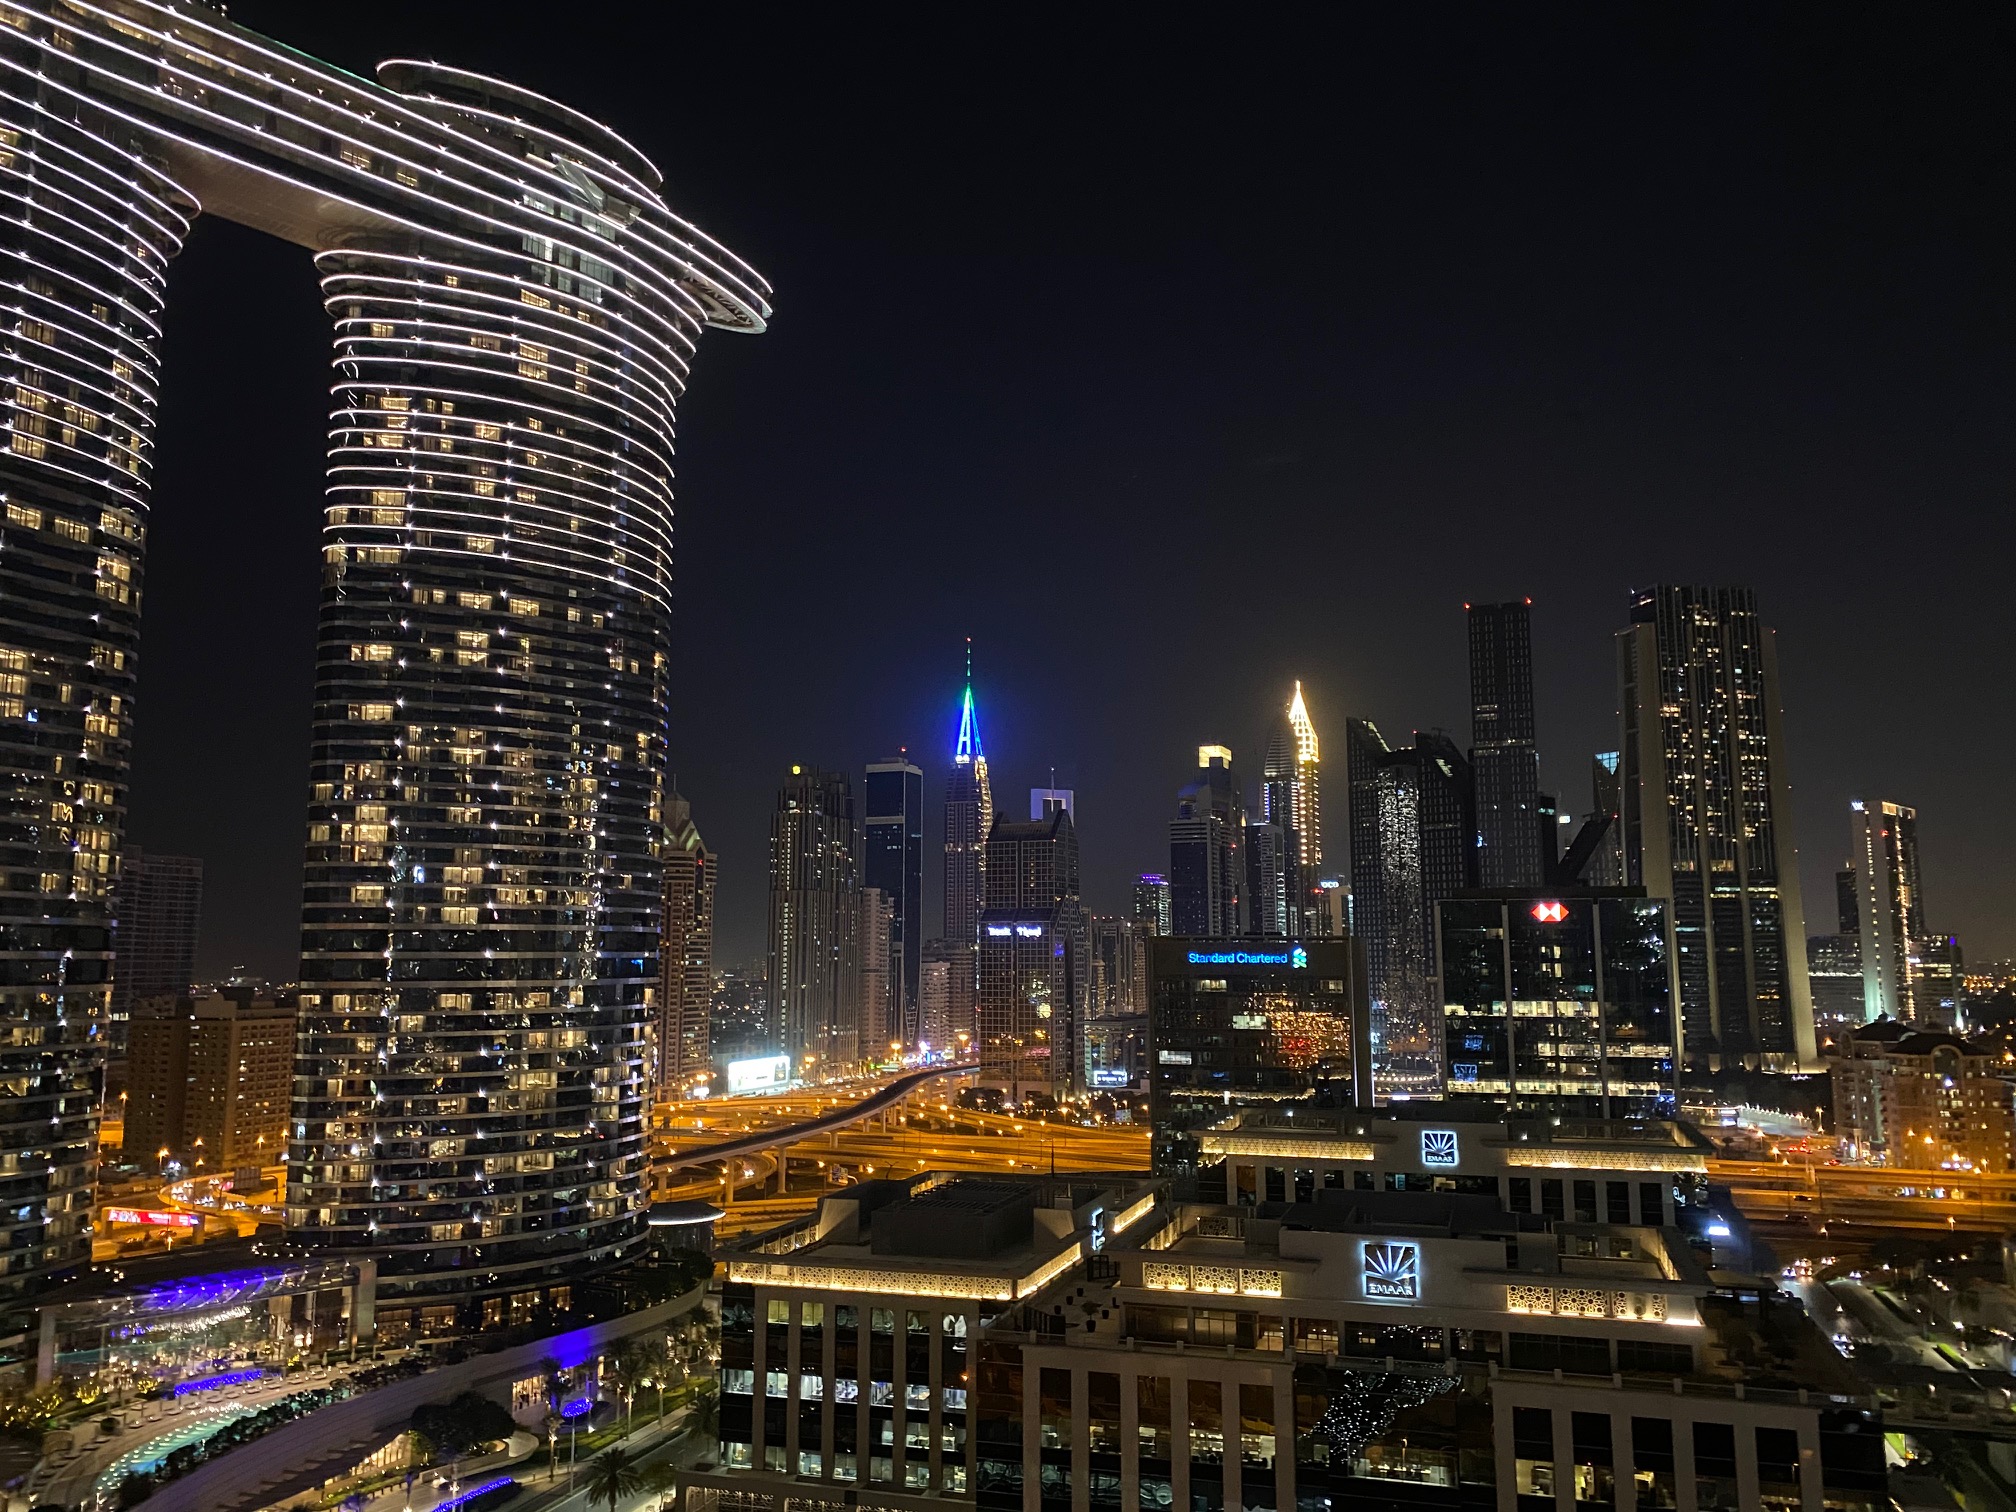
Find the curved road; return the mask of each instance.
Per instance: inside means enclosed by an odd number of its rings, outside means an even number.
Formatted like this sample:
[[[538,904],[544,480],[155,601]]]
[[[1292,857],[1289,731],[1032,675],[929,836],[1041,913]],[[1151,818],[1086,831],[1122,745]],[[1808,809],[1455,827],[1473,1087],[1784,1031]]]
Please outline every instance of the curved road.
[[[785,1125],[653,1160],[653,1169],[659,1171],[674,1171],[767,1150],[782,1144],[798,1143],[811,1136],[849,1125],[899,1102],[924,1082],[945,1075],[971,1074],[976,1068],[970,1063],[928,1068],[903,1075],[861,1101],[794,1124]]]

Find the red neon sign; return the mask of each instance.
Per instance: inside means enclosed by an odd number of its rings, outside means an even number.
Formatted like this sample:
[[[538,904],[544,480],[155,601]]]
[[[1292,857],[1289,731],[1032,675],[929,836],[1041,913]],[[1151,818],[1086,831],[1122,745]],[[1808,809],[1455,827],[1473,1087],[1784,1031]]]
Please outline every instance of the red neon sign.
[[[200,1215],[178,1212],[113,1207],[104,1210],[107,1222],[183,1228],[198,1227],[201,1221]]]
[[[1565,905],[1557,901],[1543,901],[1535,904],[1530,911],[1532,917],[1541,922],[1560,922],[1565,919],[1567,911]]]

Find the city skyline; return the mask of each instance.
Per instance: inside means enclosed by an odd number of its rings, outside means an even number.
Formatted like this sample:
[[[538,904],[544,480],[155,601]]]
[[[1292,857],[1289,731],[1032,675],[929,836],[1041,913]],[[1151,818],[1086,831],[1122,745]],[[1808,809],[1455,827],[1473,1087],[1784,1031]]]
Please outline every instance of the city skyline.
[[[1984,519],[2012,465],[1993,395],[2009,391],[2004,204],[1973,192],[2001,124],[1971,117],[1968,89],[1924,90],[1910,69],[1880,71],[1900,132],[1869,141],[1853,125],[1862,107],[1796,43],[1782,52],[1711,20],[1684,65],[1626,18],[1575,31],[1475,17],[1460,43],[1423,18],[1353,21],[1351,99],[1306,116],[1291,82],[1230,71],[1193,127],[1171,106],[1187,85],[1087,78],[1070,62],[1015,52],[1058,97],[1033,140],[1000,138],[1001,92],[943,93],[940,42],[914,41],[885,58],[830,31],[787,37],[760,76],[733,83],[701,73],[667,93],[643,63],[570,35],[526,59],[508,27],[469,27],[467,6],[434,0],[367,27],[251,0],[232,14],[357,71],[398,52],[494,70],[607,114],[643,151],[675,165],[681,201],[777,282],[787,319],[761,343],[703,349],[683,418],[673,654],[683,723],[670,759],[725,860],[721,958],[758,955],[770,773],[797,759],[851,770],[906,744],[938,781],[959,640],[974,635],[997,787],[1013,795],[1056,775],[1083,803],[1087,906],[1117,909],[1135,872],[1161,869],[1168,794],[1200,740],[1226,740],[1254,775],[1280,688],[1301,678],[1326,742],[1354,715],[1402,740],[1415,724],[1467,731],[1461,603],[1531,596],[1543,789],[1582,813],[1589,753],[1616,748],[1607,641],[1629,587],[1658,580],[1750,585],[1779,631],[1805,895],[1825,896],[1848,796],[1879,791],[1918,809],[1939,921],[1977,957],[2016,955],[2016,819],[1997,784],[2016,714],[1980,697],[1977,672],[2007,648]],[[256,440],[270,430],[314,451],[324,430],[326,337],[315,285],[292,252],[205,217],[172,268],[157,512],[135,751],[132,842],[207,860],[203,973],[293,974],[307,712],[320,457],[288,463]],[[1236,615],[1187,621],[1166,595],[1208,538],[1268,512],[1295,523],[1317,591],[1245,599]],[[803,611],[763,618],[764,603],[841,613],[840,584],[872,581],[881,540],[897,540],[905,597],[860,625],[842,674],[799,686]],[[1925,538],[1964,549],[1908,556],[1881,617],[1840,591],[1860,567],[1849,545],[1905,513]],[[197,394],[230,388],[249,436],[231,491],[208,489]],[[1001,543],[1034,521],[1057,521],[1055,615],[1035,616]],[[942,128],[923,135],[828,81],[834,44],[891,100],[922,88]],[[1225,318],[1173,337],[1199,255],[1227,270]],[[931,304],[931,322],[861,322],[857,290],[897,279]],[[1930,47],[1862,18],[1827,56],[1924,57]],[[806,499],[877,500],[876,530],[805,526]],[[217,312],[247,288],[265,293],[260,328],[216,344]],[[952,190],[964,159],[1054,214]],[[1053,318],[1060,280],[1102,290],[1098,322]],[[1510,82],[1524,65],[1594,90],[1534,98]],[[1257,149],[1281,132],[1308,144],[1292,167]],[[1118,117],[1168,125],[1175,145],[1154,148]],[[1142,175],[1116,196],[1105,167],[1119,153]],[[1171,207],[1200,192],[1217,213],[1206,224]],[[1667,133],[1676,109],[1698,122],[1683,152]],[[208,593],[212,553],[235,594]],[[253,387],[232,378],[241,359],[269,376]],[[1872,722],[1867,688],[1893,700]]]

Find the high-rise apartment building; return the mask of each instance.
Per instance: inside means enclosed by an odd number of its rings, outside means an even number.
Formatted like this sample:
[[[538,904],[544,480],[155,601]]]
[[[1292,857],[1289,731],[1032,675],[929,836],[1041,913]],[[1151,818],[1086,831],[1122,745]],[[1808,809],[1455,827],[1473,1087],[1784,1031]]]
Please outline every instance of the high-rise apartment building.
[[[1467,605],[1472,723],[1471,761],[1474,775],[1480,885],[1490,888],[1540,887],[1545,883],[1554,837],[1544,832],[1539,805],[1539,768],[1535,742],[1534,685],[1530,630],[1530,599]]]
[[[1678,1050],[1669,905],[1635,890],[1574,889],[1478,889],[1436,903],[1445,1096],[1482,1099],[1503,1107],[1597,1119],[1666,1118],[1678,1113]]]
[[[1254,936],[1279,937],[1301,932],[1302,914],[1300,897],[1293,880],[1299,873],[1293,836],[1276,822],[1247,822],[1244,831],[1244,887],[1248,932]]]
[[[1851,801],[1851,857],[1855,879],[1866,1021],[1884,1016],[1911,1023],[1930,1018],[1917,1001],[1918,942],[1926,934],[1915,809],[1889,801]]]
[[[1148,925],[1139,919],[1092,915],[1087,918],[1089,981],[1081,1027],[1084,1083],[1089,1090],[1115,1090],[1140,1084],[1146,1069],[1149,940],[1154,937]]]
[[[1173,933],[1173,903],[1171,886],[1163,874],[1143,873],[1138,876],[1133,888],[1132,917],[1147,926],[1150,934],[1159,936]]]
[[[1621,733],[1619,774],[1627,882],[1672,900],[1685,1056],[1690,1063],[1786,1069],[1815,1065],[1815,1041],[1804,945],[1806,935],[1791,828],[1774,635],[1760,621],[1750,589],[1662,586],[1635,594],[1629,626],[1617,635]]]
[[[918,987],[924,937],[923,906],[924,823],[923,818],[923,772],[903,754],[867,766],[864,799],[862,882],[886,895],[891,909],[889,980],[896,1013],[883,1038],[917,1038]]]
[[[726,968],[715,971],[709,1019],[710,1052],[719,1061],[749,1058],[776,1050],[767,985],[763,971]]]
[[[1245,811],[1240,784],[1232,769],[1232,750],[1219,744],[1198,747],[1198,777],[1179,791],[1176,817],[1170,822],[1170,872],[1173,931],[1179,935],[1223,935],[1241,933],[1247,926],[1241,845],[1244,837]]]
[[[665,807],[666,835],[663,869],[663,904],[654,1052],[658,1097],[686,1096],[695,1082],[709,1078],[711,1050],[709,1031],[714,990],[712,948],[717,875],[715,859],[693,823],[689,801],[675,791],[668,794]]]
[[[814,1079],[853,1064],[859,1059],[860,932],[855,813],[851,788],[845,774],[794,765],[780,788],[770,833],[768,982],[773,1047],[791,1054],[801,1075]]]
[[[134,1004],[124,1149],[148,1167],[164,1148],[187,1169],[227,1173],[236,1168],[278,1162],[287,1146],[286,1128],[294,1077],[296,1018],[293,1002],[251,995],[185,994],[144,999]]]
[[[874,886],[861,888],[857,914],[860,934],[857,949],[860,978],[858,993],[858,1035],[861,1060],[875,1065],[898,1052],[905,1037],[895,968],[899,959],[893,947],[894,923],[893,899]]]
[[[986,875],[987,905],[981,916],[978,957],[977,1037],[981,1079],[1017,1098],[1033,1093],[1063,1097],[1079,1087],[1079,1037],[1088,980],[1084,923],[1079,900],[1079,859],[1076,833],[1069,812],[1059,806],[1047,820],[997,820],[989,838]]]
[[[27,0],[14,7],[0,70],[0,118],[12,156],[0,275],[21,306],[0,369],[10,446],[0,458],[0,668],[22,713],[0,751],[13,791],[1,1009],[20,1030],[0,1056],[0,1079],[15,1088],[7,1137],[24,1173],[0,1218],[7,1293],[71,1271],[87,1259],[97,1047],[107,1007],[113,861],[121,842],[166,268],[199,205],[309,249],[335,342],[303,915],[302,1036],[285,1215],[293,1243],[378,1260],[381,1328],[414,1323],[416,1305],[534,1292],[620,1260],[644,1244],[643,1048],[661,899],[675,402],[703,328],[763,329],[767,285],[664,201],[658,169],[610,129],[534,92],[431,62],[388,62],[374,80],[320,63],[201,8],[144,0],[89,12]]]
[[[975,1041],[975,1017],[978,941],[937,939],[925,942],[920,970],[918,1039],[935,1050],[970,1050]]]
[[[1476,827],[1471,772],[1463,753],[1441,732],[1416,732],[1414,745],[1391,750],[1371,723],[1354,719],[1346,725],[1353,932],[1365,947],[1376,1047],[1383,1066],[1397,1056],[1433,1063],[1435,903],[1476,885]]]
[[[948,777],[945,805],[944,843],[943,938],[952,941],[976,938],[979,914],[985,905],[986,845],[994,823],[993,796],[969,678],[962,704],[960,728]]]
[[[203,864],[200,858],[151,853],[130,846],[123,851],[113,897],[113,971],[107,1051],[114,1056],[124,1054],[132,1006],[142,999],[186,994],[194,980],[201,919]]]
[[[1859,933],[1808,936],[1807,945],[1809,985],[1818,1044],[1823,1053],[1838,1049],[1848,1033],[1865,1022],[1865,993]]]

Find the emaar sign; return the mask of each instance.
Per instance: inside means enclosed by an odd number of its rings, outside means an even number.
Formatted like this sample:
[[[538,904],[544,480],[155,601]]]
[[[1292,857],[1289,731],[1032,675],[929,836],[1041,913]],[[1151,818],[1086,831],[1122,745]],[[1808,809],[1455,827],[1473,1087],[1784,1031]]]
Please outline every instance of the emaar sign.
[[[1191,951],[1187,953],[1187,963],[1196,966],[1251,965],[1288,967],[1297,970],[1306,969],[1308,965],[1307,951],[1298,944],[1283,951],[1244,950],[1219,952]]]
[[[1383,1241],[1364,1243],[1361,1250],[1361,1284],[1363,1295],[1368,1301],[1419,1301],[1420,1270],[1419,1247],[1414,1243]]]

